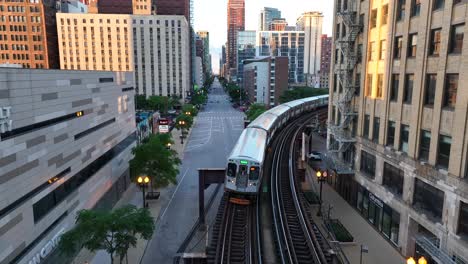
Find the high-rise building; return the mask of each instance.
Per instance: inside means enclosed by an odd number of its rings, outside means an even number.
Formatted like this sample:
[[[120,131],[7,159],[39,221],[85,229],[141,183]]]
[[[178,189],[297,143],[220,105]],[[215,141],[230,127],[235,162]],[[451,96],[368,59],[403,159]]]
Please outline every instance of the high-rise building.
[[[60,8],[61,12],[66,13],[88,13],[88,7],[85,2],[84,2],[81,0],[61,0],[60,4]]]
[[[202,87],[204,82],[203,61],[202,63],[202,57],[197,56],[196,58],[195,69],[195,83],[198,87]]]
[[[153,0],[153,4],[155,5],[156,13],[156,14],[161,15],[184,15],[189,23],[191,18],[190,13],[190,0]]]
[[[332,41],[332,37],[328,37],[325,33],[322,37],[321,46],[322,44],[321,50],[320,71],[320,88],[329,88],[330,66],[332,53],[331,51]]]
[[[261,11],[260,13],[259,20],[259,24],[258,31],[268,31],[269,29],[269,25],[274,19],[278,19],[281,18],[281,11],[275,8],[268,7],[264,7]]]
[[[190,88],[190,56],[188,26],[186,19],[182,16],[129,15],[91,14],[63,14],[57,14],[59,35],[61,69],[98,70],[127,71],[134,71],[136,92],[147,96],[156,95],[170,96],[174,95],[185,98]]]
[[[56,70],[0,68],[0,90],[2,105],[2,121],[12,125],[0,132],[0,180],[2,189],[0,193],[0,215],[1,223],[0,262],[24,264],[33,263],[43,263],[46,259],[52,263],[64,263],[63,256],[56,248],[61,235],[74,226],[78,210],[94,208],[109,211],[130,185],[129,164],[136,141],[135,130],[134,85],[131,73],[123,73],[88,71],[66,71]]]
[[[230,72],[232,69],[237,67],[236,61],[237,57],[237,41],[238,31],[245,31],[245,0],[228,0],[227,15],[227,36],[226,59],[227,67]]]
[[[322,30],[323,16],[321,12],[305,12],[297,19],[296,28],[299,31],[304,31],[305,35],[304,60],[304,72],[306,79],[307,85],[317,88],[321,87],[320,86],[320,78],[319,74],[320,70],[321,46]]]
[[[340,1],[335,1],[331,71],[335,75],[331,80],[330,94],[328,147],[330,153],[334,153],[330,167],[334,172],[331,180],[339,186],[338,191],[390,243],[405,256],[425,256],[429,263],[468,263],[468,118],[467,114],[468,90],[461,85],[468,79],[468,48],[468,38],[464,38],[468,16],[464,10],[468,7],[466,1],[390,1],[386,0]]]
[[[243,85],[243,72],[244,60],[251,59],[255,58],[256,54],[256,31],[239,31],[237,41],[237,73],[238,71],[237,78],[237,82],[239,85]]]
[[[211,74],[212,71],[210,53],[210,41],[209,32],[207,31],[198,31],[197,34],[202,41],[203,39],[204,52],[203,57],[203,61],[205,70],[205,74]]]
[[[256,45],[256,55],[259,56],[284,57],[288,57],[289,67],[288,66],[289,74],[289,83],[293,84],[305,84],[304,71],[304,39],[305,35],[303,31],[261,31],[257,32]]]
[[[95,13],[106,14],[128,14],[145,15],[149,15],[152,13],[152,9],[151,0],[91,0],[89,3],[88,13],[92,13],[97,14]]]
[[[288,57],[265,57],[261,58],[249,59],[243,61],[244,65],[243,69],[245,77],[243,81],[244,82],[243,86],[248,95],[248,99],[250,103],[258,103],[266,105],[268,107],[273,107],[279,104],[280,97],[288,87]]]
[[[44,0],[42,1],[2,1],[0,4],[0,64],[20,64],[24,68],[44,68],[53,69],[59,67],[56,20],[55,16],[57,9],[55,0]]]
[[[160,15],[152,16],[144,16],[132,16],[133,22],[133,57],[135,68],[134,72],[135,76],[136,92],[148,96],[154,95],[169,96],[177,96],[184,99],[190,90],[191,83],[190,74],[190,49],[189,26],[184,16],[164,16]]]
[[[272,31],[285,31],[288,26],[288,25],[287,21],[283,18],[275,18],[269,23],[268,28],[267,30]]]

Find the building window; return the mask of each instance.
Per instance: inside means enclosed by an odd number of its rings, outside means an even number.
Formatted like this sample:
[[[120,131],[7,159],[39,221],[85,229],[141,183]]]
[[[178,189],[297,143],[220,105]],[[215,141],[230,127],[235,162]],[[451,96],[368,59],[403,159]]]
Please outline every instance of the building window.
[[[435,10],[442,9],[444,6],[444,0],[434,0],[433,6],[433,10]]]
[[[419,16],[421,7],[421,0],[412,0],[411,15],[414,16]]]
[[[370,120],[370,116],[366,114],[364,118],[364,127],[363,136],[368,139],[369,137],[369,132]]]
[[[429,154],[431,139],[431,133],[430,131],[422,130],[421,133],[420,145],[419,150],[419,159],[425,161],[427,161],[429,158]]]
[[[386,40],[381,40],[380,43],[380,47],[379,58],[380,60],[384,60],[385,59],[386,45]]]
[[[379,138],[380,124],[380,118],[378,117],[374,117],[373,128],[373,141],[376,143],[378,143]]]
[[[397,101],[398,99],[399,81],[399,74],[393,74],[392,77],[391,87],[390,94],[390,100],[393,101]]]
[[[447,74],[446,76],[446,80],[444,89],[443,106],[449,108],[454,108],[456,104],[456,100],[458,87],[459,74]]]
[[[402,21],[404,19],[405,15],[405,10],[406,0],[397,0],[397,21]]]
[[[375,28],[377,24],[377,11],[378,11],[377,9],[373,9],[371,12],[370,25],[371,28]]]
[[[358,73],[356,73],[355,80],[355,92],[354,94],[358,96],[360,95],[360,87],[361,89],[360,85],[361,87],[360,74]]]
[[[382,184],[387,187],[387,189],[401,197],[402,193],[403,193],[404,173],[403,171],[387,163],[384,163],[383,183]]]
[[[437,160],[437,165],[442,168],[447,169],[448,169],[449,165],[450,158],[451,144],[452,138],[449,136],[440,135],[439,140],[439,146],[437,154],[438,155]]]
[[[361,156],[360,169],[364,174],[370,178],[374,179],[375,178],[376,158],[375,156],[370,154],[365,151],[361,151]]]
[[[393,121],[388,121],[387,136],[387,140],[386,145],[392,147],[394,146],[394,142],[396,127],[396,123]]]
[[[413,202],[413,207],[417,209],[425,211],[437,221],[440,221],[442,216],[444,199],[444,193],[438,189],[424,182],[417,178],[415,180],[415,184]]]
[[[462,53],[463,42],[464,34],[464,24],[457,24],[459,25],[454,25],[451,27],[450,40],[450,53],[454,54],[458,54]]]
[[[400,138],[400,150],[403,152],[408,153],[408,149],[409,145],[408,146],[409,138],[409,126],[407,125],[401,125]]]
[[[400,59],[402,54],[402,40],[403,40],[402,36],[399,36],[395,38],[395,42],[394,57],[396,59]]]
[[[383,96],[383,74],[378,74],[377,77],[377,98],[382,98]]]
[[[372,74],[368,74],[367,77],[367,83],[366,96],[372,96],[372,90],[373,80],[373,76]]]
[[[437,56],[440,54],[441,36],[441,30],[440,28],[438,29],[434,29],[431,31],[431,35],[430,48],[429,54],[433,56]]]
[[[468,204],[463,202],[460,202],[460,210],[458,223],[458,227],[457,234],[465,236],[468,236]]]
[[[403,98],[403,102],[407,104],[411,104],[412,100],[412,96],[414,79],[414,74],[406,74],[405,79],[405,84]]]
[[[368,59],[369,61],[373,61],[375,58],[375,42],[371,42],[369,43],[368,52]]]
[[[424,98],[424,105],[429,106],[433,106],[434,104],[435,92],[436,88],[436,84],[437,74],[428,74],[426,78],[426,82]]]
[[[417,46],[417,34],[410,34],[409,36],[408,53],[408,57],[414,57],[416,56]]]
[[[382,7],[382,12],[381,25],[385,25],[387,24],[388,16],[388,4],[387,4]]]

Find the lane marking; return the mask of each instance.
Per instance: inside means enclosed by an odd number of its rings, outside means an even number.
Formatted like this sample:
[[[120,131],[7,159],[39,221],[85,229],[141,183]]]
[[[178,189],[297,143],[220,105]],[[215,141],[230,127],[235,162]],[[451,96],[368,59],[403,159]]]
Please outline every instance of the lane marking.
[[[165,215],[167,210],[170,206],[172,202],[174,197],[182,183],[189,169],[188,167],[182,177],[181,181],[179,183],[176,187],[175,191],[173,193],[168,204],[162,214],[159,220],[162,221]]]

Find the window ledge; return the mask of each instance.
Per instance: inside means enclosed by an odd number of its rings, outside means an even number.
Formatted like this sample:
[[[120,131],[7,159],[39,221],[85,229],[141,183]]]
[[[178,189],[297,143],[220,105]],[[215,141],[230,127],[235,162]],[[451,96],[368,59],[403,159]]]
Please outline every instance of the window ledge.
[[[425,103],[424,108],[433,109],[434,107],[434,105],[432,104],[426,104]]]
[[[442,107],[442,109],[443,111],[454,112],[455,108],[453,107]]]

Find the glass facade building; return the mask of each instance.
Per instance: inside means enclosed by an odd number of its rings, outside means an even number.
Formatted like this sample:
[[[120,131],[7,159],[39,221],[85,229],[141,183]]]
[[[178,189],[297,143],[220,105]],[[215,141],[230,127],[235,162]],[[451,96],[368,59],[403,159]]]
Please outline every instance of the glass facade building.
[[[256,31],[238,31],[237,54],[237,81],[240,86],[243,82],[243,65],[244,60],[255,58],[256,52]]]

